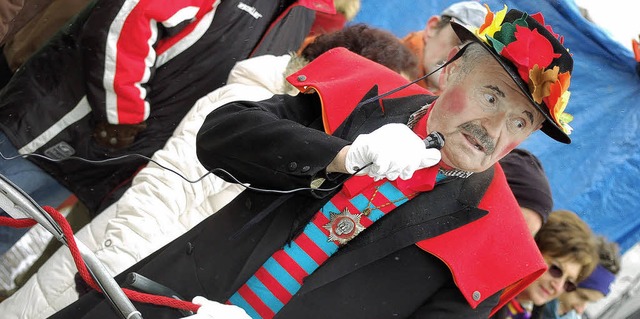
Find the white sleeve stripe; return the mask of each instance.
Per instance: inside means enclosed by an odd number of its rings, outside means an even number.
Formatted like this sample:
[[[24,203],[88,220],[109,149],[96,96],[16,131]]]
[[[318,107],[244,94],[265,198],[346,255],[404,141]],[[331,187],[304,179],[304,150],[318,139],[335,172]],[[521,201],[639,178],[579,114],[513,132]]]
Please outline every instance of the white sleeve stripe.
[[[51,140],[65,129],[83,118],[91,112],[91,107],[90,107],[86,96],[84,96],[73,109],[62,118],[33,140],[18,150],[20,154],[28,154],[33,153]]]
[[[136,7],[140,0],[131,0],[125,2],[110,26],[106,41],[104,75],[103,80],[103,84],[105,91],[106,115],[109,123],[118,123],[117,98],[114,87],[115,72],[117,63],[116,59],[117,55],[117,45],[119,37],[123,28],[124,23],[131,12]]]
[[[161,66],[170,60],[190,47],[202,37],[209,28],[215,15],[216,9],[220,2],[220,0],[216,0],[213,6],[213,10],[208,12],[198,21],[196,26],[193,31],[181,39],[157,57],[156,64],[156,68]]]
[[[166,20],[161,22],[164,27],[170,28],[174,27],[183,22],[188,21],[194,19],[200,8],[195,6],[190,6],[181,9],[172,16]]]
[[[156,58],[156,52],[153,47],[157,40],[158,31],[156,21],[152,20],[151,19],[150,24],[151,35],[147,42],[149,47],[148,54],[144,61],[145,65],[143,77],[140,82],[136,82],[134,85],[139,91],[140,95],[139,96],[144,104],[144,112],[143,119],[147,119],[149,115],[150,111],[150,107],[149,103],[146,99],[147,95],[147,90],[140,85],[143,83],[147,83],[150,78],[150,68],[154,65]]]

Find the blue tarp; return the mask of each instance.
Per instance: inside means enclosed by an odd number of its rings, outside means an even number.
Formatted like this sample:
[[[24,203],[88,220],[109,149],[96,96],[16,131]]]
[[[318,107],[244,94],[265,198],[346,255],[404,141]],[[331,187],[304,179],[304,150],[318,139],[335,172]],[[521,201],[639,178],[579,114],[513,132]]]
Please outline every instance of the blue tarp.
[[[538,132],[521,145],[539,157],[548,175],[553,191],[555,209],[566,209],[574,211],[590,224],[595,232],[619,243],[623,251],[640,241],[640,155],[639,151],[640,105],[640,78],[635,70],[636,65],[629,45],[625,47],[614,40],[598,26],[583,18],[572,0],[510,1],[486,1],[493,12],[502,9],[503,5],[531,13],[542,12],[548,24],[552,25],[555,32],[565,36],[565,44],[573,55],[575,64],[570,86],[571,98],[566,111],[574,115],[572,144],[567,145],[556,142]],[[401,37],[412,31],[422,29],[430,16],[439,14],[444,8],[457,1],[441,0],[363,0],[361,10],[353,22],[360,22],[386,29]]]

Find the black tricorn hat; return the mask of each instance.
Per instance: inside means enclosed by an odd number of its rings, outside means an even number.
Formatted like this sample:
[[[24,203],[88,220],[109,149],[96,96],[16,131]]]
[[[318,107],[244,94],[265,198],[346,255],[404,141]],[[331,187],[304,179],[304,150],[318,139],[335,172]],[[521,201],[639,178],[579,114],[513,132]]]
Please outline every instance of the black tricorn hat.
[[[506,5],[503,10],[494,13],[489,10],[484,24],[478,30],[469,30],[464,26],[453,21],[451,24],[455,32],[462,42],[472,41],[481,44],[500,64],[530,101],[545,117],[541,130],[550,137],[560,142],[568,144],[572,141],[568,135],[572,131],[568,123],[573,119],[571,115],[564,113],[570,94],[568,88],[573,67],[573,59],[563,44],[563,38],[553,32],[550,26],[544,24],[544,19],[541,14],[529,15],[524,12],[513,9],[507,11]]]

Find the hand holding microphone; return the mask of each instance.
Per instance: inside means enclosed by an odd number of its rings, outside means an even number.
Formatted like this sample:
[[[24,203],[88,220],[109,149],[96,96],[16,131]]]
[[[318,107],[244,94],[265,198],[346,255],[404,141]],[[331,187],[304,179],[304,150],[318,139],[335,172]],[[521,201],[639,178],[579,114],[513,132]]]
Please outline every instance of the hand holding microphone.
[[[383,126],[368,134],[363,134],[357,137],[346,153],[345,164],[347,171],[351,174],[368,175],[376,180],[386,178],[390,180],[411,178],[416,170],[436,165],[442,157],[438,148],[426,148],[425,144],[431,141],[436,147],[439,141],[444,142],[441,135],[432,135],[423,141],[409,128],[405,124],[393,123]]]

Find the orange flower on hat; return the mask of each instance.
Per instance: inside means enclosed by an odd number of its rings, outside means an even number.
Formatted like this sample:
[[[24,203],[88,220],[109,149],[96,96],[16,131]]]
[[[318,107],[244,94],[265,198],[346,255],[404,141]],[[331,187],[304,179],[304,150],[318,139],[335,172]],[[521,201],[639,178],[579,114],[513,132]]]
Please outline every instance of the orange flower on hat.
[[[564,112],[570,97],[570,92],[568,88],[570,84],[570,76],[569,72],[565,72],[558,75],[558,79],[549,86],[549,95],[543,99],[544,102],[550,110],[550,114],[554,120],[566,134],[570,134],[572,130],[568,123],[573,120],[573,116]]]
[[[550,95],[550,89],[551,85],[557,81],[558,77],[559,67],[555,66],[551,69],[546,70],[542,69],[536,64],[529,72],[529,79],[528,86],[533,98],[536,103],[541,104],[543,99],[544,98]]]
[[[484,42],[488,43],[487,36],[492,37],[498,31],[502,28],[502,24],[505,16],[507,12],[507,7],[505,4],[503,9],[495,13],[492,12],[487,4],[484,5],[489,13],[485,16],[485,21],[476,31],[476,36]]]

